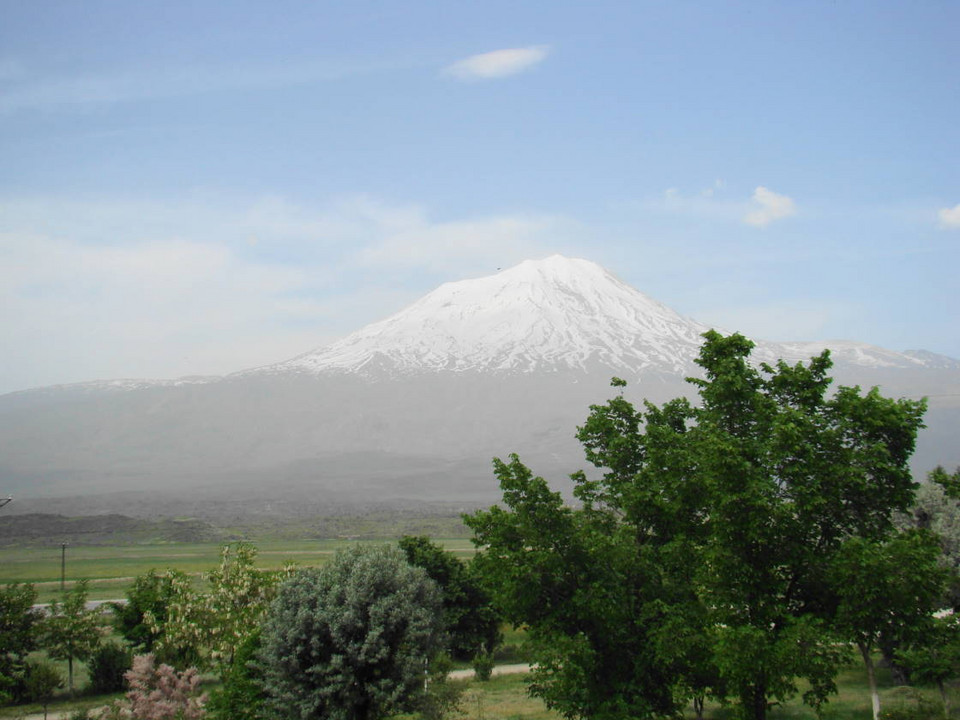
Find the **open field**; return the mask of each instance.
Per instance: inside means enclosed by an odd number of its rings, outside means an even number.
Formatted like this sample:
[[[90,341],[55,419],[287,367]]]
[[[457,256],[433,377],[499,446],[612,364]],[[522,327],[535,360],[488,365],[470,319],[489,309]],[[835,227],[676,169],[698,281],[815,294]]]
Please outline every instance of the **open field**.
[[[176,569],[197,577],[216,566],[223,542],[203,543],[148,543],[111,546],[68,546],[66,550],[66,580],[68,585],[79,579],[89,580],[90,600],[122,598],[135,577],[151,570]],[[38,602],[48,602],[59,593],[61,570],[61,547],[57,546],[0,547],[0,584],[27,582],[35,584],[39,595]],[[264,569],[279,569],[289,562],[303,567],[324,564],[340,548],[351,544],[394,542],[387,539],[328,539],[324,540],[270,540],[252,544],[258,549],[257,565]],[[473,547],[469,540],[462,538],[436,539],[451,551],[467,556],[473,554]]]

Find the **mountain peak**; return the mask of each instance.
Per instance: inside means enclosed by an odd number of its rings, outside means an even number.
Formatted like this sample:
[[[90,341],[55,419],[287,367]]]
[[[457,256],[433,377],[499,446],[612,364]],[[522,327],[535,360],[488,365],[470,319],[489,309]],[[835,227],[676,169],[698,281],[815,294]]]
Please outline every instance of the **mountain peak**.
[[[554,255],[541,260],[528,260],[489,277],[446,283],[397,314],[366,327],[325,348],[263,370],[269,371],[352,372],[390,371],[404,373],[445,370],[460,371],[546,371],[564,369],[585,369],[596,361],[610,368],[637,371],[648,368],[685,373],[707,327],[683,317],[624,283],[596,263],[582,259]]]
[[[439,372],[547,372],[604,368],[604,372],[627,375],[656,372],[682,376],[698,372],[695,362],[707,326],[679,314],[618,279],[600,265],[583,259],[555,255],[539,260],[528,260],[487,277],[446,283],[398,313],[366,327],[329,346],[276,365],[247,372],[259,374],[306,373],[310,374],[351,373],[365,376],[400,375]],[[758,341],[753,357],[756,362],[803,361],[829,347],[836,365],[879,368],[958,367],[960,363],[949,358],[935,358],[917,352],[905,354],[850,341],[777,343]]]

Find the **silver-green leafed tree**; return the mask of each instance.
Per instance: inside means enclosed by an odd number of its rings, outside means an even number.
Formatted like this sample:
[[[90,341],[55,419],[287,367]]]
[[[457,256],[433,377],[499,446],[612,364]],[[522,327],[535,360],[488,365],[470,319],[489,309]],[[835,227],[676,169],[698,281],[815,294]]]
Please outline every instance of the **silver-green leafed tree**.
[[[422,569],[410,566],[398,549],[389,546],[369,547],[356,546],[338,553],[331,563],[320,568],[301,571],[281,585],[264,624],[258,661],[263,671],[263,682],[271,703],[282,717],[303,720],[374,720],[411,707],[420,696],[427,663],[439,646],[442,612],[441,593]]]

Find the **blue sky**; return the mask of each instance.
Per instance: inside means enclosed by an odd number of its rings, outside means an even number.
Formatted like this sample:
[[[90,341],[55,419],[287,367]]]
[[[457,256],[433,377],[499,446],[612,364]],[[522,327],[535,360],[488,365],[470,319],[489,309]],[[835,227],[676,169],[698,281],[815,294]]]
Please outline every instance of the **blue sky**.
[[[482,276],[525,259],[559,252],[597,261],[649,295],[698,320],[772,340],[853,339],[895,349],[922,348],[960,358],[960,77],[960,4],[953,2],[416,2],[65,2],[0,0],[0,391],[101,378],[218,374],[287,359],[396,311],[444,281]]]

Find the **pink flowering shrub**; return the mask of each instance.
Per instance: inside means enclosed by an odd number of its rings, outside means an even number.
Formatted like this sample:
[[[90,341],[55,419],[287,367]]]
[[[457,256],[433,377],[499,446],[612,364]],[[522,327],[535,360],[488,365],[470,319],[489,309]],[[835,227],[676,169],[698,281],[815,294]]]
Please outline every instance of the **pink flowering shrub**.
[[[119,701],[107,709],[101,718],[113,720],[200,720],[205,717],[204,704],[207,696],[199,694],[200,678],[195,668],[189,668],[180,674],[167,664],[156,665],[153,654],[135,656],[132,668],[124,674],[130,689],[126,694],[126,700]]]

